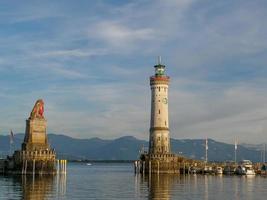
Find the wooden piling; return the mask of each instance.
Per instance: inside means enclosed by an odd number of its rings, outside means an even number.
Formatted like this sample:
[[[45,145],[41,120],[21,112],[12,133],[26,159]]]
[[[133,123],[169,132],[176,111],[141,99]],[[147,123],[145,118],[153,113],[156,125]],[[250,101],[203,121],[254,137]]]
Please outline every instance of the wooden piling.
[[[145,174],[145,162],[144,160],[142,165],[143,175]]]
[[[27,159],[25,162],[25,169],[24,174],[27,174]]]
[[[159,161],[157,161],[158,169],[157,171],[159,175]]]
[[[34,177],[35,174],[35,159],[33,159],[33,170],[32,173]]]
[[[151,159],[149,162],[149,175],[151,175]]]

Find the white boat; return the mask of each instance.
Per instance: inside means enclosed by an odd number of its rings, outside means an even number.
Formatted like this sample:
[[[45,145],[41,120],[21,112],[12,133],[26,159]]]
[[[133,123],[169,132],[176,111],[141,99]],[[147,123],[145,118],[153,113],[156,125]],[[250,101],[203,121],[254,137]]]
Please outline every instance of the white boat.
[[[207,174],[212,174],[214,172],[212,167],[210,166],[205,166],[204,169],[204,173]]]
[[[254,175],[256,174],[252,166],[252,162],[249,160],[244,160],[240,162],[239,165],[236,170],[236,174],[241,175]]]
[[[223,168],[221,167],[216,167],[214,170],[215,174],[223,174]]]
[[[251,169],[246,169],[246,175],[256,175],[255,171],[252,167]]]
[[[86,163],[87,166],[91,166],[93,164],[89,163]]]
[[[197,169],[193,167],[190,167],[189,172],[191,174],[197,174]]]

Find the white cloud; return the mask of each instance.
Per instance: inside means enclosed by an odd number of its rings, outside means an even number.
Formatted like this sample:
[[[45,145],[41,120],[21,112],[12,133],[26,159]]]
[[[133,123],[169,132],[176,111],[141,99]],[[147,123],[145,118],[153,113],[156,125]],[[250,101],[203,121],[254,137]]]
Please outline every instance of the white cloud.
[[[49,130],[56,132],[74,135],[77,137],[84,137],[84,135],[91,137],[114,138],[119,136],[128,135],[134,135],[140,138],[146,139],[148,135],[147,135],[149,120],[149,107],[144,102],[149,102],[147,98],[146,89],[137,85],[129,85],[111,84],[107,85],[86,85],[74,87],[68,87],[56,88],[49,91],[48,92],[55,94],[47,100],[46,115],[49,120]],[[68,105],[71,103],[79,104],[79,106],[74,109]],[[82,100],[77,100],[77,96]]]
[[[264,122],[267,118],[267,105],[266,101],[267,97],[264,93],[265,89],[263,88],[256,88],[244,83],[242,87],[236,86],[238,87],[233,86],[226,88],[217,87],[212,91],[202,90],[197,92],[195,91],[185,91],[181,90],[171,92],[170,107],[171,105],[171,119],[172,135],[176,138],[204,138],[207,136],[222,141],[231,142],[234,137],[239,137],[240,141],[260,142],[260,141],[265,140],[265,135],[262,131],[265,127]]]
[[[131,51],[135,48],[142,44],[143,42],[155,40],[155,35],[156,31],[151,28],[132,28],[128,26],[122,24],[118,22],[108,21],[104,21],[106,22],[101,22],[97,24],[89,29],[88,34],[89,38],[98,39],[104,42],[108,45],[110,49],[115,48],[122,49],[126,51]]]
[[[89,78],[88,76],[77,71],[76,71],[69,69],[59,68],[55,68],[50,71],[52,71],[61,76],[72,79],[83,78]]]
[[[74,49],[70,50],[57,50],[36,54],[36,56],[45,57],[86,57],[97,56],[101,56],[106,55],[106,50],[104,49],[84,49],[86,50],[80,49]]]

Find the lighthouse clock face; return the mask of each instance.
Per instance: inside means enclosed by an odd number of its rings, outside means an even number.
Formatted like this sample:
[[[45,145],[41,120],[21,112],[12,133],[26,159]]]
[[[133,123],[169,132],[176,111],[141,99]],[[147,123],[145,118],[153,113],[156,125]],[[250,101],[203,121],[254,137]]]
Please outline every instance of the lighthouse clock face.
[[[167,98],[163,98],[163,100],[162,100],[164,104],[168,104],[168,99]]]

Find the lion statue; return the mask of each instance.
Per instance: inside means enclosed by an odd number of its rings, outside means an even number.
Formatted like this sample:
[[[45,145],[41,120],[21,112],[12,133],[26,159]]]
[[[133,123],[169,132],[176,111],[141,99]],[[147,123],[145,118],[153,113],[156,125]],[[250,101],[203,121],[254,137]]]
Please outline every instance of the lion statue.
[[[31,112],[30,117],[31,119],[38,118],[44,118],[44,114],[43,116],[44,110],[44,101],[42,99],[38,99],[40,100],[37,100]]]

